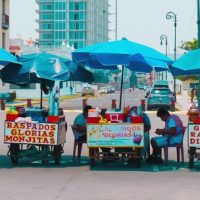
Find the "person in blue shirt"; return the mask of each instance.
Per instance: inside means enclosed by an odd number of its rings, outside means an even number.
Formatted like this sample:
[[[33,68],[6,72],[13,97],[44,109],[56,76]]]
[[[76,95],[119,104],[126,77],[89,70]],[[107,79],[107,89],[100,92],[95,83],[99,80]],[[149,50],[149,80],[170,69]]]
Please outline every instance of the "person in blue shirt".
[[[86,105],[83,110],[83,112],[76,117],[72,126],[73,132],[74,132],[74,136],[76,141],[86,141],[87,138],[86,137],[87,134],[86,133],[87,122],[88,112],[91,108],[92,110],[92,106],[88,105]]]
[[[141,111],[139,114],[138,111],[137,106],[134,106],[131,108],[130,115],[134,115],[132,114],[135,113],[135,115],[141,115],[143,117],[144,129],[144,148],[142,148],[142,155],[146,155],[144,154],[148,152],[149,155],[149,153],[150,139],[149,132],[151,128],[151,122],[149,117],[146,113]]]
[[[157,117],[158,117],[163,121],[165,122],[165,127],[162,129],[156,129],[156,134],[161,135],[157,137],[153,137],[151,140],[151,144],[153,149],[153,152],[149,159],[146,161],[150,163],[155,163],[159,164],[163,162],[161,156],[161,148],[162,148],[169,144],[173,145],[174,144],[179,144],[183,142],[183,138],[184,128],[183,124],[180,118],[176,115],[170,115],[170,114],[166,108],[162,107],[158,109],[157,113]]]

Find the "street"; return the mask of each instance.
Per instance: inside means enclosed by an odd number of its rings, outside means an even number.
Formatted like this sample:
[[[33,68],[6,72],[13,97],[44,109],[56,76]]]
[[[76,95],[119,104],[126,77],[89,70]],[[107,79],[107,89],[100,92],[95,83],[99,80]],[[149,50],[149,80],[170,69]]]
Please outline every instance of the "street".
[[[83,148],[81,163],[72,161],[73,142],[74,140],[70,125],[72,124],[76,115],[81,112],[82,104],[82,98],[62,102],[62,106],[65,110],[66,119],[68,124],[67,141],[64,147],[64,153],[62,159],[62,163],[56,166],[53,162],[45,165],[40,162],[30,163],[32,164],[22,163],[13,166],[7,155],[8,146],[1,141],[0,150],[0,197],[2,200],[6,199],[17,200],[19,199],[24,200],[75,200],[79,199],[90,200],[119,200],[123,199],[160,200],[167,200],[172,199],[181,200],[185,199],[195,200],[199,199],[198,192],[200,173],[199,175],[200,168],[197,164],[193,170],[188,170],[187,145],[187,134],[184,139],[185,165],[177,164],[176,159],[176,151],[173,147],[169,151],[169,166],[163,164],[159,165],[146,164],[143,160],[141,168],[121,162],[115,161],[106,163],[98,162],[94,168],[90,169],[88,161],[88,150],[85,144]],[[96,98],[89,98],[87,103],[95,107],[106,108],[111,108],[111,99],[119,99],[119,92],[115,92],[117,93],[104,95]],[[140,99],[144,97],[144,91],[137,90],[133,92],[125,91],[122,105],[140,105]],[[152,126],[151,132],[151,137],[155,136],[154,132],[156,128],[161,128],[165,125],[161,120],[156,117],[156,111],[146,111],[150,117]],[[185,126],[187,126],[187,119],[186,112],[179,111],[174,114],[179,115],[183,121]],[[0,137],[3,138],[3,131]]]

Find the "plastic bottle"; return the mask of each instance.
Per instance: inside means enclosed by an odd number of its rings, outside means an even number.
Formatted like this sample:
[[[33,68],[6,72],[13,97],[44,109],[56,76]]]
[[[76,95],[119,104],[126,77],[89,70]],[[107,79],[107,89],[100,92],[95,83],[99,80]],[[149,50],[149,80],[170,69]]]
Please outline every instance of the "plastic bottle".
[[[131,122],[131,115],[129,113],[127,117],[127,122],[131,123],[129,122]]]
[[[50,89],[49,98],[49,108],[48,115],[51,116],[53,115],[54,111],[54,97],[52,88]]]
[[[54,97],[54,116],[58,116],[59,112],[59,103],[60,99],[59,94],[59,89],[60,88],[56,87]]]
[[[137,115],[140,116],[141,116],[141,109],[142,111],[141,106],[138,106],[137,109]]]

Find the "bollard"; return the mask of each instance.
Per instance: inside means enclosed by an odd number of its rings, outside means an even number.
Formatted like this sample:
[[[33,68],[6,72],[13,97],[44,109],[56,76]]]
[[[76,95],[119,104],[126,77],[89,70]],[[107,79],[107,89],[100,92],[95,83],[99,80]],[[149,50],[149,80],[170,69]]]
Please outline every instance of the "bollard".
[[[87,104],[87,99],[83,99],[82,102],[82,107],[84,108]]]
[[[1,99],[0,103],[1,101],[1,110],[5,110],[5,99]]]
[[[141,102],[141,110],[143,111],[147,110],[145,108],[145,99],[142,99]]]
[[[112,109],[116,109],[116,99],[112,99],[111,107]]]
[[[27,99],[27,108],[32,107],[31,100],[32,99]]]
[[[175,111],[175,100],[171,100],[170,107],[170,111]]]

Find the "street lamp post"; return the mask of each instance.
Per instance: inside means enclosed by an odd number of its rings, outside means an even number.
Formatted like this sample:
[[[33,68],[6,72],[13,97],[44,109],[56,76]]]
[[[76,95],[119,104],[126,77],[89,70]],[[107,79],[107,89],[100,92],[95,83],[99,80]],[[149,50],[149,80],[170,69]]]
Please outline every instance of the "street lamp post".
[[[168,39],[166,35],[162,34],[160,37],[160,45],[163,45],[163,40],[165,40],[165,55],[167,56],[168,55],[167,50],[168,46],[167,48],[168,43]],[[166,72],[166,77],[165,77],[167,81],[167,70]],[[163,76],[163,74],[161,75]],[[163,79],[163,77],[161,78]]]
[[[172,19],[174,23],[174,61],[176,61],[176,34],[177,20],[177,15],[173,12],[168,12],[166,15],[166,19]],[[174,77],[174,91],[175,103],[176,101],[176,77]]]

